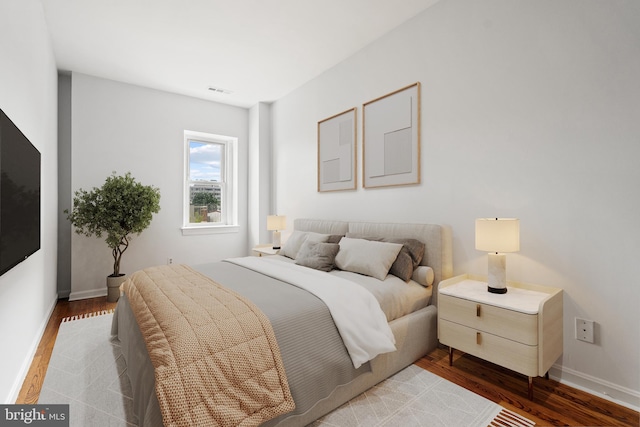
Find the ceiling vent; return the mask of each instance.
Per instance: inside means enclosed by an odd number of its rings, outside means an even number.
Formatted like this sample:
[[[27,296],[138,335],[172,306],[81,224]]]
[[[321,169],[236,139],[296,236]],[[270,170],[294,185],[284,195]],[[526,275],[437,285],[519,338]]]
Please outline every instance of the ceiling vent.
[[[214,92],[218,94],[231,94],[232,92],[233,91],[217,87],[211,86],[207,89],[210,91]]]

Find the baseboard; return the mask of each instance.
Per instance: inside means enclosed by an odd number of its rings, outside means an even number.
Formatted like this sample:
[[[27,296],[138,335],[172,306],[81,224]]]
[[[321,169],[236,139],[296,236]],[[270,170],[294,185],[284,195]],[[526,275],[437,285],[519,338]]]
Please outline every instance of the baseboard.
[[[21,367],[16,377],[16,379],[8,395],[8,403],[14,403],[17,399],[32,363],[38,347],[46,329],[49,320],[54,310],[58,300],[58,296],[56,295],[46,315],[43,320],[33,341]]]
[[[553,365],[549,372],[550,377],[562,383],[626,407],[640,412],[640,392],[620,386],[598,378],[558,365]]]
[[[72,301],[85,299],[106,296],[107,294],[107,288],[106,286],[96,289],[89,290],[77,292],[71,292],[69,295],[69,301]]]

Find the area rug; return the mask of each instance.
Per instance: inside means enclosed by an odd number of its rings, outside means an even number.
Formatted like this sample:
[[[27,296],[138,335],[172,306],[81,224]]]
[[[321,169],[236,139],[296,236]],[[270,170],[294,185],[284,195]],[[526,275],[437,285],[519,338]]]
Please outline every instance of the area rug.
[[[136,426],[136,422],[132,409],[132,391],[126,372],[126,366],[117,340],[112,340],[110,334],[113,315],[110,311],[63,319],[59,329],[38,401],[39,404],[69,404],[70,427],[115,426]]]
[[[118,341],[111,338],[110,329],[113,315],[110,311],[64,319],[60,326],[38,403],[45,404],[70,404],[70,426],[136,426],[136,420],[132,410],[132,393]],[[536,425],[527,419],[417,366],[412,365],[311,424],[315,427],[432,426],[436,427],[471,426],[530,427]]]
[[[535,423],[480,396],[415,365],[410,366],[358,396],[311,425],[315,427],[387,427],[427,426],[432,427],[471,426],[532,427]]]

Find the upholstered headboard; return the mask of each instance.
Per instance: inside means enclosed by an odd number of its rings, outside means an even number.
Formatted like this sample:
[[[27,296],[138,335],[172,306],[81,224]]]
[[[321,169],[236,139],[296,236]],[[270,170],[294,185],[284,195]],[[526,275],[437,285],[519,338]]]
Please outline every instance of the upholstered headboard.
[[[294,224],[294,230],[309,231],[326,234],[341,234],[352,233],[374,237],[401,238],[415,238],[425,243],[425,255],[421,263],[432,268],[434,272],[434,289],[432,300],[436,305],[437,297],[437,287],[440,281],[451,277],[453,273],[452,260],[452,237],[449,227],[435,224],[384,223],[338,221],[314,219],[295,219]]]

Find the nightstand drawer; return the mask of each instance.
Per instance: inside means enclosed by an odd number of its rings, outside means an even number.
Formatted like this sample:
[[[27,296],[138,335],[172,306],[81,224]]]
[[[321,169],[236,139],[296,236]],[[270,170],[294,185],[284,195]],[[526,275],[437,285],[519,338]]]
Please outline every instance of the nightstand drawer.
[[[528,376],[538,376],[538,346],[523,344],[482,331],[449,321],[440,319],[438,326],[440,342],[454,348]]]
[[[438,301],[438,309],[441,319],[445,319],[470,328],[495,335],[530,346],[536,346],[538,342],[538,315],[527,314],[507,309],[440,294]],[[459,346],[453,345],[453,347],[460,348]]]

